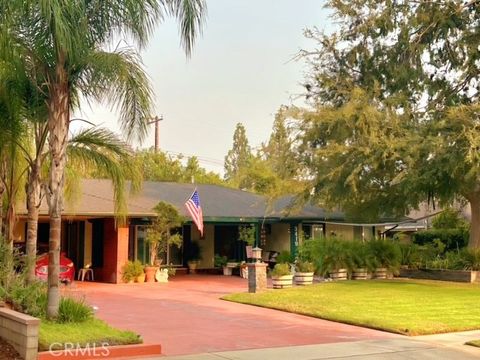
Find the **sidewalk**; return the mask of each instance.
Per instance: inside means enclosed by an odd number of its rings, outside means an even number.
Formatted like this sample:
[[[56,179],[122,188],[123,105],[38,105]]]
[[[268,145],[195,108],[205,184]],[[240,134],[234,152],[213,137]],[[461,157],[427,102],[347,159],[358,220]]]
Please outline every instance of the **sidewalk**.
[[[290,359],[301,360],[334,359],[376,360],[385,359],[401,360],[410,359],[436,359],[467,360],[480,359],[480,348],[463,345],[466,341],[480,338],[480,331],[470,331],[472,332],[454,333],[414,337],[408,337],[392,339],[375,340],[300,346],[220,352],[179,356],[166,356],[151,358],[143,358],[143,360],[249,360],[254,359],[271,360]]]

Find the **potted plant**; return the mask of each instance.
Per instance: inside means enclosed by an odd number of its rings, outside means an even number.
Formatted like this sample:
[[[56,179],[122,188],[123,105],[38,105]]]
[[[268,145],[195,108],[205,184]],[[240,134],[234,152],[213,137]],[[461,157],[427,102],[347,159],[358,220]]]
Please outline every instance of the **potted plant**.
[[[323,259],[320,271],[322,275],[329,274],[330,278],[334,280],[346,280],[348,275],[348,270],[350,262],[347,246],[346,242],[333,239],[329,239],[331,240],[326,241],[324,250]]]
[[[135,282],[140,283],[144,283],[145,281],[146,275],[144,271],[144,268],[142,264],[139,260],[135,260],[132,264],[132,269],[133,275],[135,279]]]
[[[189,269],[189,273],[194,274],[196,273],[196,269],[199,261],[201,258],[200,251],[200,247],[198,243],[199,242],[196,242],[192,241],[189,246],[188,249],[187,258],[187,262]]]
[[[391,241],[378,239],[379,240],[372,240],[368,242],[368,247],[371,254],[372,260],[372,265],[375,269],[373,276],[373,278],[380,279],[384,279],[388,277],[388,273],[392,273],[397,271],[400,265],[401,259],[401,253],[400,249],[397,244],[396,244]]]
[[[179,214],[177,209],[172,205],[165,202],[159,202],[154,208],[157,215],[146,229],[146,241],[149,245],[150,255],[150,264],[145,267],[146,279],[147,282],[155,282],[155,275],[161,263],[159,256],[167,253],[169,246],[174,245],[181,248],[182,242],[182,235],[171,233],[182,225],[184,218]]]
[[[313,276],[315,271],[315,267],[313,263],[311,262],[298,260],[296,264],[295,269],[295,283],[298,285],[308,285],[313,283]]]
[[[252,250],[255,243],[256,237],[256,230],[254,225],[242,225],[240,226],[239,227],[239,231],[238,240],[246,243],[246,255],[247,259],[251,259],[253,257],[252,254]]]
[[[366,280],[368,277],[368,271],[372,269],[372,262],[371,255],[369,251],[368,246],[364,243],[360,241],[353,241],[350,245],[349,253],[351,258],[352,268],[352,274],[351,278],[354,280]]]
[[[215,254],[214,261],[214,266],[220,268],[220,267],[223,268],[223,275],[231,275],[231,269],[226,266],[227,264],[227,257],[225,256],[221,256],[217,254]]]
[[[143,268],[143,266],[140,261],[137,260],[133,262],[132,261],[128,261],[123,265],[122,270],[122,280],[126,283],[132,283],[136,280],[139,282],[141,282],[136,279],[143,277],[141,276],[144,275]]]
[[[293,276],[291,273],[290,265],[286,263],[280,263],[275,265],[274,269],[271,272],[272,283],[274,289],[279,289],[292,287],[293,281]]]

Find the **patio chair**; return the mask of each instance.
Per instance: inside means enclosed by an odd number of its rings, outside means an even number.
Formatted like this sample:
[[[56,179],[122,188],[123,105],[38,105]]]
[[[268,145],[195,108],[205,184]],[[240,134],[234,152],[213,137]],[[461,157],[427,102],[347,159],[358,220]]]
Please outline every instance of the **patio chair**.
[[[91,264],[88,264],[83,267],[85,268],[80,269],[78,273],[78,280],[85,281],[85,279],[92,281],[94,281],[94,272],[92,268],[91,269]]]

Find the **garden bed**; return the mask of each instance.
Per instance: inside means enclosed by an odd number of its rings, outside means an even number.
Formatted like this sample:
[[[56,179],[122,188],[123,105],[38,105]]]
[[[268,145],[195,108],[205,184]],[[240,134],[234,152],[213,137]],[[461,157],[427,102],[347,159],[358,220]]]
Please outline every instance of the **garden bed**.
[[[9,344],[4,340],[0,337],[0,360],[21,360],[21,358],[17,351]]]
[[[398,277],[417,279],[435,280],[444,281],[462,282],[471,283],[476,283],[480,282],[480,275],[478,271],[458,270],[449,270],[427,269],[401,269]]]

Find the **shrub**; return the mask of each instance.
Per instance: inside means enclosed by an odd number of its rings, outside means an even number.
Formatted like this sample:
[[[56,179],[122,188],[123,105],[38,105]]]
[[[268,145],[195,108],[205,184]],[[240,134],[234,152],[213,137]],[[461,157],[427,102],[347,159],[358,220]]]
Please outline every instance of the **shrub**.
[[[459,252],[459,253],[457,265],[458,266],[465,270],[479,271],[480,269],[480,249],[468,249],[466,248]]]
[[[353,268],[351,254],[349,250],[350,243],[342,240],[334,239],[326,239],[325,244],[324,251],[323,260],[319,268],[320,273],[324,275],[333,271],[345,268],[349,269]]]
[[[312,262],[306,261],[298,261],[296,264],[296,271],[303,273],[308,273],[315,272],[315,266]]]
[[[83,300],[78,300],[71,298],[63,297],[60,302],[58,315],[57,322],[62,323],[78,323],[87,321],[93,319],[93,309]]]
[[[360,269],[365,268],[369,270],[373,270],[375,266],[374,261],[368,247],[367,243],[360,241],[355,240],[355,241],[348,243],[347,247],[351,260],[348,264],[352,266],[351,270]]]
[[[276,262],[279,263],[283,264],[286,263],[294,263],[295,259],[294,258],[289,251],[281,251],[276,258]]]
[[[43,282],[37,281],[27,285],[24,278],[22,275],[17,275],[16,279],[11,284],[6,295],[6,300],[11,303],[14,310],[36,317],[44,318],[46,316],[47,298],[47,285]]]
[[[277,263],[274,268],[271,272],[271,276],[274,277],[278,277],[287,275],[291,275],[290,267],[289,264],[285,263]]]
[[[467,246],[469,238],[469,233],[468,229],[461,228],[459,229],[435,229],[420,231],[413,235],[413,241],[415,244],[422,245],[434,244],[435,240],[439,241],[444,244],[444,251],[439,255],[443,255],[443,253],[448,251],[459,250]]]

